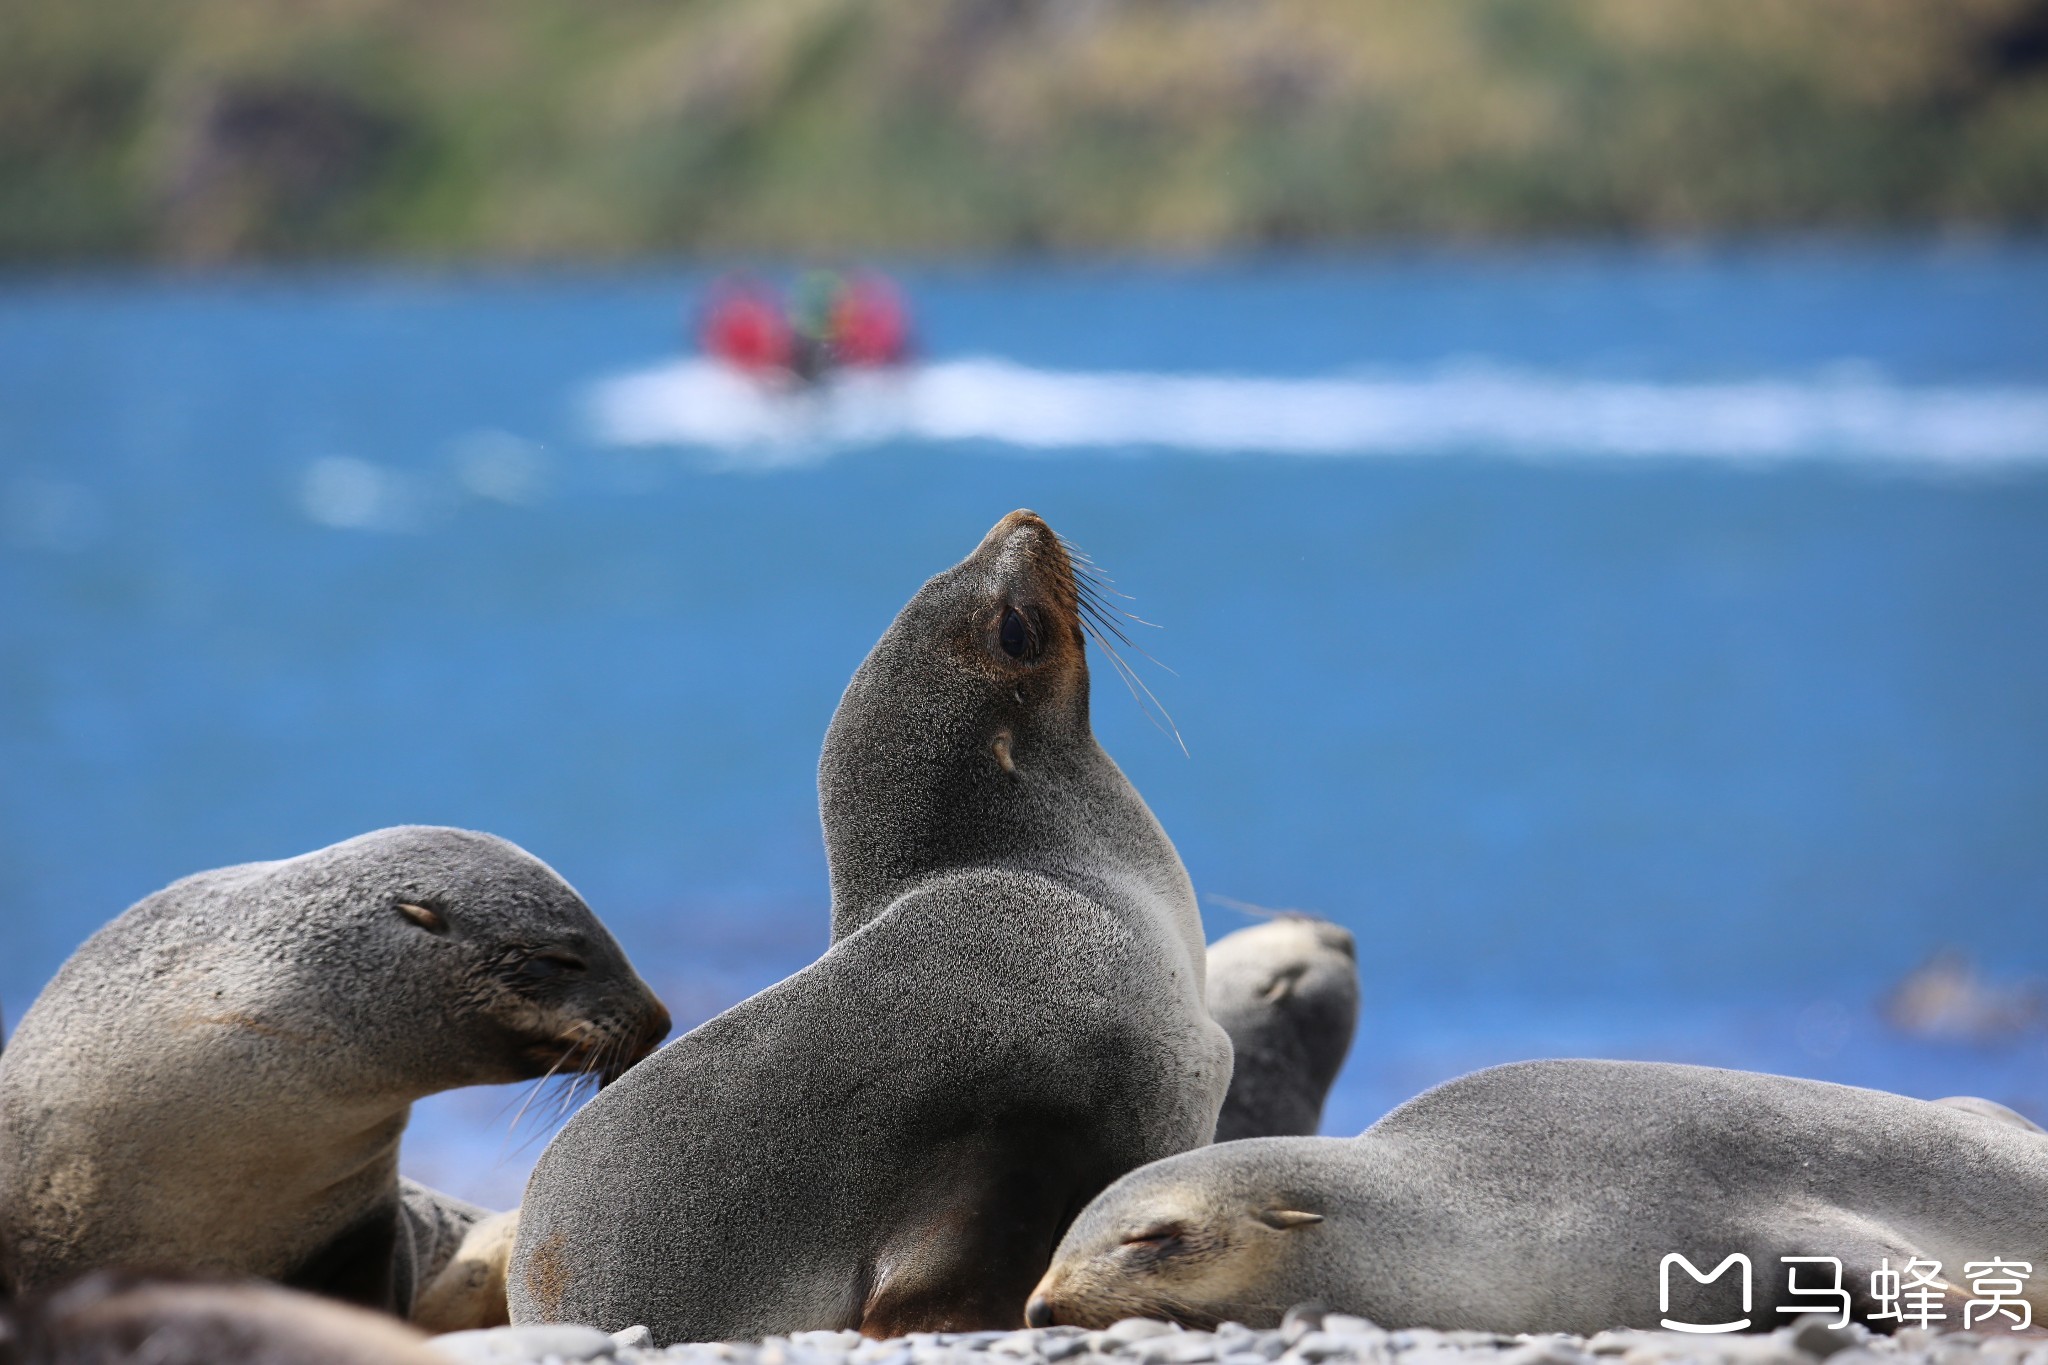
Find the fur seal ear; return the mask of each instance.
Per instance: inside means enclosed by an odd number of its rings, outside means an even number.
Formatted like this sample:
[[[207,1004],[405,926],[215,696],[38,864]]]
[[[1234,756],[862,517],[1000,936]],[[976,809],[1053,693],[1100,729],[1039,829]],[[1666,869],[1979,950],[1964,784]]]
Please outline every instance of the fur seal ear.
[[[401,915],[427,931],[436,934],[446,934],[448,927],[445,919],[433,909],[416,903],[398,902],[395,907]]]
[[[1274,1208],[1260,1211],[1255,1216],[1260,1223],[1277,1230],[1288,1230],[1325,1221],[1323,1215],[1306,1211]]]

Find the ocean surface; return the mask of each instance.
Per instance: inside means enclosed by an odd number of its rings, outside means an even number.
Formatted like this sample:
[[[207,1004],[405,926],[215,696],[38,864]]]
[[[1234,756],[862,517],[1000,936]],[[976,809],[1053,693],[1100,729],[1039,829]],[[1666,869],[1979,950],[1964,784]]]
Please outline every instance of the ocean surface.
[[[689,268],[529,274],[282,273],[196,280],[115,275],[0,281],[0,993],[12,1021],[78,941],[140,896],[195,869],[293,854],[395,822],[453,823],[502,833],[547,859],[581,889],[686,1027],[808,963],[825,946],[827,895],[814,792],[815,755],[841,687],[902,602],[1013,507],[1032,506],[1101,563],[1150,622],[1140,667],[1186,750],[1097,663],[1095,726],[1179,845],[1214,937],[1251,921],[1237,904],[1316,911],[1357,932],[1365,1007],[1325,1126],[1352,1132],[1425,1086],[1486,1063],[1547,1054],[1650,1057],[1777,1070],[1931,1095],[1972,1092],[2048,1113],[2048,495],[2048,245],[1807,242],[1660,250],[1602,247],[1268,259],[1189,267],[1130,262],[901,267],[926,365],[801,398],[768,398],[688,356],[686,318],[711,276]],[[404,1164],[419,1177],[497,1205],[514,1202],[553,1113],[510,1088],[445,1095],[419,1108]],[[1904,1029],[1884,1007],[1904,977],[1947,951],[1929,1028]]]

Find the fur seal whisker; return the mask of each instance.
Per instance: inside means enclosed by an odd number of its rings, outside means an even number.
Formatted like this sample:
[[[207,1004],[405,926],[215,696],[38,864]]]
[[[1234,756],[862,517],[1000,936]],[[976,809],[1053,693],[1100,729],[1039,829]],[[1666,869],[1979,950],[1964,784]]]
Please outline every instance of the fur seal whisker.
[[[1171,737],[1186,757],[1190,755],[1186,744],[1170,714],[1152,691],[1107,641],[1084,623],[1084,628],[1110,658],[1113,667],[1139,705],[1141,710],[1157,729]]]
[[[1101,648],[1143,712],[1155,727],[1171,737],[1186,757],[1188,749],[1168,709],[1115,647],[1119,643],[1175,677],[1178,673],[1132,639],[1116,620],[1117,616],[1159,630],[1161,626],[1104,602],[1099,594],[1106,591],[1130,601],[1130,596],[1109,586],[1109,579],[1090,557],[1062,537],[1054,537],[1068,561],[1068,579],[1073,591],[1076,619],[1085,634]]]
[[[1205,902],[1252,917],[1270,920],[1284,920],[1293,919],[1322,921],[1328,918],[1316,912],[1292,907],[1269,907],[1212,892],[1202,894]]]
[[[523,1099],[508,1126],[512,1130],[516,1130],[531,1104],[573,1054],[574,1049],[564,1052],[555,1064],[529,1086]]]

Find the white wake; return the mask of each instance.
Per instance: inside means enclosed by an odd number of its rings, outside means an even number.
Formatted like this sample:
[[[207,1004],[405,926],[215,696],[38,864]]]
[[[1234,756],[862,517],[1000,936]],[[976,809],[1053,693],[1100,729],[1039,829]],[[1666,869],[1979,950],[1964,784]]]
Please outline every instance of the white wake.
[[[1457,369],[1417,376],[1290,378],[1040,370],[996,359],[968,359],[913,367],[898,374],[851,374],[809,391],[776,391],[706,360],[683,361],[602,381],[588,396],[597,438],[613,444],[703,447],[741,465],[785,465],[880,442],[990,442],[1036,450],[1133,448],[1213,454],[1376,456],[1466,452],[1552,458],[1679,456],[1751,461],[1826,457],[1960,468],[2048,463],[2048,387],[1908,386],[1867,378],[1689,383],[1608,381],[1509,371]]]

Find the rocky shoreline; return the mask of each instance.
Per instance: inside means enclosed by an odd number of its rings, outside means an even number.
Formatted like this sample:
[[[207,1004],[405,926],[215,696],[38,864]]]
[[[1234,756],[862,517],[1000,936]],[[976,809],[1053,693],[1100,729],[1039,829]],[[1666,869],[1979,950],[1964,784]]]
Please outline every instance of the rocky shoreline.
[[[1565,1335],[1511,1336],[1479,1331],[1383,1330],[1361,1318],[1295,1309],[1278,1329],[1256,1330],[1228,1322],[1211,1333],[1144,1319],[1127,1319],[1099,1332],[1069,1327],[962,1333],[922,1333],[878,1342],[850,1332],[814,1331],[752,1343],[702,1343],[653,1348],[641,1327],[610,1335],[584,1326],[532,1326],[450,1334],[429,1343],[460,1365],[579,1365],[584,1361],[618,1365],[1012,1365],[1457,1365],[1663,1365],[1667,1362],[1701,1362],[1705,1365],[1944,1365],[2048,1365],[2048,1335],[1939,1333],[1911,1327],[1891,1336],[1874,1335],[1858,1324],[1831,1330],[1824,1319],[1810,1318],[1767,1334],[1712,1336],[1625,1330],[1584,1337]]]

